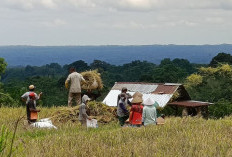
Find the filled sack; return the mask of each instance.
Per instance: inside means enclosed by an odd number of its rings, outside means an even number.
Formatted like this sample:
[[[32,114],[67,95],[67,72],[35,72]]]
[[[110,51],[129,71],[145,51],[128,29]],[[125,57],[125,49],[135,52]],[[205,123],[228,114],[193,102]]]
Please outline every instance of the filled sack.
[[[87,128],[98,128],[98,124],[96,119],[89,120],[87,119],[86,123],[87,121]]]

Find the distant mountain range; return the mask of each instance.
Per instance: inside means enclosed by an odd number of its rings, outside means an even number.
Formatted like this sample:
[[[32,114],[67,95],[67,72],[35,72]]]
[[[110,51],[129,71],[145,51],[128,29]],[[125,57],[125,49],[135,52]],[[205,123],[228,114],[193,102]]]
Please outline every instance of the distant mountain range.
[[[9,66],[19,66],[32,65],[39,66],[51,63],[58,63],[62,65],[69,64],[73,62],[78,60],[82,60],[88,63],[92,63],[93,60],[100,60],[115,65],[121,65],[136,60],[146,61],[154,63],[159,64],[162,59],[167,58],[173,59],[178,58],[188,59],[192,63],[197,63],[208,64],[214,56],[221,52],[229,53],[232,54],[232,44],[222,44],[220,45],[158,45],[128,46],[0,46],[0,57],[5,58],[5,59]]]

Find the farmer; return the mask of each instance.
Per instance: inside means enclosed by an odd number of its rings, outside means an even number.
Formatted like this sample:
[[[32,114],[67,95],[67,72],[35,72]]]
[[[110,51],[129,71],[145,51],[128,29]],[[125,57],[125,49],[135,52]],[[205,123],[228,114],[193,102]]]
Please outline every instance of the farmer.
[[[140,127],[142,124],[142,119],[143,107],[142,103],[143,101],[141,92],[140,94],[136,94],[138,95],[134,97],[134,95],[132,96],[135,98],[133,98],[131,102],[132,104],[132,106],[130,110],[130,114],[129,121],[133,128],[134,127]]]
[[[126,108],[126,106],[127,102],[126,104],[127,97],[125,93],[122,93],[120,97],[120,98],[117,109],[117,114],[119,121],[119,122],[122,127],[125,123],[125,122],[129,117],[129,112]]]
[[[69,88],[68,105],[70,108],[72,105],[72,100],[75,99],[76,103],[76,105],[80,105],[81,103],[81,81],[85,81],[85,80],[81,74],[77,73],[75,68],[73,67],[71,67],[69,71],[70,73],[67,78],[65,82],[65,86],[68,90],[68,86]]]
[[[34,91],[33,93],[32,91],[29,95],[29,100],[27,104],[26,111],[27,109],[27,115],[28,123],[30,124],[36,122],[38,118],[38,113],[36,113],[41,111],[39,110],[37,110],[36,107],[36,99]]]
[[[154,103],[155,103],[153,99],[149,98],[148,99],[144,101],[144,106],[143,110],[142,121],[145,126],[148,125],[152,124],[155,125],[156,125],[157,121],[156,122],[157,114],[156,109],[154,105]]]
[[[128,93],[127,92],[127,88],[125,87],[123,87],[120,94],[118,95],[117,102],[117,107],[121,97],[121,94],[126,94],[126,100],[127,98],[126,103],[131,106],[131,102],[128,100],[133,97]]]
[[[29,95],[30,93],[34,93],[35,94],[35,96],[36,100],[40,99],[42,95],[42,92],[38,95],[34,92],[35,88],[35,86],[34,85],[30,85],[29,87],[29,91],[25,93],[21,96],[21,99],[26,102],[26,105],[28,103],[29,99]]]
[[[88,101],[89,103],[90,99],[87,95],[84,95],[82,98],[82,103],[79,108],[79,118],[78,118],[82,125],[85,126],[86,126],[87,122],[87,119],[91,120],[91,118],[87,115],[86,110],[87,105],[88,107]]]
[[[34,92],[35,88],[35,86],[34,85],[30,85],[29,87],[29,91],[25,93],[21,96],[22,100],[26,102],[26,104],[27,118],[29,123],[36,121],[37,120],[32,120],[30,116],[31,116],[31,112],[32,110],[36,110],[36,100],[39,100],[41,98],[42,94],[42,92],[38,95]],[[38,111],[39,113],[39,110]]]

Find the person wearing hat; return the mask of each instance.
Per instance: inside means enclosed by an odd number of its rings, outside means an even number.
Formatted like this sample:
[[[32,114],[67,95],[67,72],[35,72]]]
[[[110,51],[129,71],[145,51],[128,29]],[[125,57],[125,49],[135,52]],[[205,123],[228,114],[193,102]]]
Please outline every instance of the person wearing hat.
[[[124,126],[125,122],[129,117],[129,112],[126,108],[126,104],[127,104],[126,102],[127,98],[125,97],[127,97],[125,93],[122,93],[117,107],[117,115],[119,120],[120,126]]]
[[[35,92],[34,93],[35,87],[34,85],[30,85],[29,87],[29,91],[25,93],[21,96],[22,101],[26,102],[27,116],[28,122],[30,123],[34,121],[31,121],[30,114],[31,114],[31,110],[35,109],[36,111],[36,101],[40,99],[42,95],[42,91],[38,96]]]
[[[85,126],[86,126],[87,122],[87,119],[91,120],[91,116],[90,118],[86,112],[86,107],[88,107],[88,103],[90,100],[90,99],[87,95],[83,95],[82,99],[82,103],[79,107],[79,117],[78,118],[82,125]]]
[[[29,91],[25,93],[21,96],[22,101],[25,101],[26,103],[27,104],[29,100],[29,95],[30,93],[34,93],[35,95],[35,100],[37,100],[41,98],[42,94],[42,92],[38,94],[40,95],[38,95],[34,92],[35,88],[35,86],[34,85],[30,85],[29,87]]]
[[[142,95],[143,94],[139,93],[136,92],[133,96],[133,98],[131,102],[132,104],[132,106],[130,110],[130,115],[129,120],[130,124],[134,127],[140,127],[142,124],[142,118],[143,108],[142,101],[143,103]]]
[[[144,101],[144,106],[143,110],[142,121],[144,125],[144,126],[149,125],[151,124],[156,125],[157,121],[156,118],[157,120],[157,114],[156,109],[154,105],[155,101],[153,99],[149,98],[148,99]]]
[[[72,105],[72,100],[75,99],[76,103],[76,105],[80,105],[81,103],[81,81],[84,81],[85,83],[85,80],[81,74],[76,72],[76,69],[73,67],[71,67],[69,71],[70,73],[67,78],[65,82],[65,86],[68,90],[69,87],[68,105],[70,108]]]
[[[39,112],[41,111],[37,109],[36,106],[36,99],[34,91],[33,93],[32,91],[29,95],[29,100],[27,104],[26,111],[27,109],[27,119],[29,124],[36,122],[38,117],[38,112]]]
[[[127,88],[125,87],[123,87],[120,94],[118,95],[117,102],[117,106],[118,106],[121,96],[121,94],[126,94],[126,100],[127,98],[126,103],[126,104],[131,106],[131,102],[128,100],[133,97],[128,93],[127,92]]]

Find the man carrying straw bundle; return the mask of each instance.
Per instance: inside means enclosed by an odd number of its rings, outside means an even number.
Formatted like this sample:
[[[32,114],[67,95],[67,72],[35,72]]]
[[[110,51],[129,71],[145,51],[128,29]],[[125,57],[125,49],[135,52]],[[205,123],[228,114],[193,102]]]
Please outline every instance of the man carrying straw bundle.
[[[73,67],[71,67],[69,71],[70,73],[67,78],[65,82],[65,86],[68,90],[68,86],[69,88],[68,105],[70,108],[72,105],[72,100],[75,99],[76,103],[76,105],[80,105],[81,103],[81,81],[84,81],[85,83],[85,80],[81,74],[77,73],[75,68]]]

